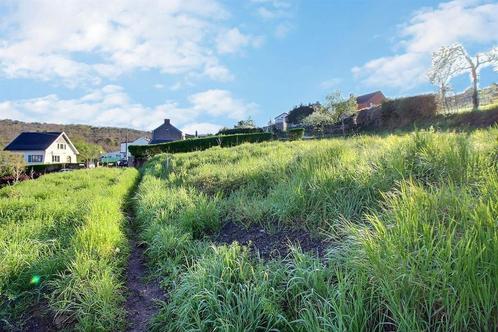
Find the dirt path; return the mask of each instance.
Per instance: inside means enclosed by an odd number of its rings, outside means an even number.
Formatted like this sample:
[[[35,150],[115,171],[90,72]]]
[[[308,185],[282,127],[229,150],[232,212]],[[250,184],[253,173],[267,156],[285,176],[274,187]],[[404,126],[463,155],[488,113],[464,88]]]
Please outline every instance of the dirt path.
[[[127,312],[127,316],[128,326],[127,331],[137,332],[140,331],[147,331],[147,325],[152,317],[157,313],[158,309],[157,301],[165,298],[164,294],[157,282],[146,282],[145,279],[147,272],[144,259],[144,248],[138,244],[136,237],[136,232],[130,233],[130,246],[131,252],[129,258],[127,270],[127,281],[126,285],[128,289],[128,296],[125,304],[125,308]]]

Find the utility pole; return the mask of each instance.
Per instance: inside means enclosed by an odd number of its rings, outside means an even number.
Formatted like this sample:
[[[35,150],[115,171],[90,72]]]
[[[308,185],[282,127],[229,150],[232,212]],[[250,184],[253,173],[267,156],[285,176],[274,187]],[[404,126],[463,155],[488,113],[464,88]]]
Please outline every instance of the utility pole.
[[[125,150],[125,156],[127,162],[128,160],[128,131],[126,131],[126,135]]]

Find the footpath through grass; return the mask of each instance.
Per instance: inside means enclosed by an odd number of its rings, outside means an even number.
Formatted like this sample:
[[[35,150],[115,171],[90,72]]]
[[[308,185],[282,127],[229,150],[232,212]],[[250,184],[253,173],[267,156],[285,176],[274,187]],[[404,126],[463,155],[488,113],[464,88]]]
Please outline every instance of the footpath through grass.
[[[157,156],[146,165],[136,199],[136,213],[152,270],[169,292],[169,299],[155,319],[152,328],[159,331],[342,331],[389,330],[494,331],[498,325],[498,129],[489,129],[466,134],[422,132],[397,136],[363,137],[305,142],[275,142],[241,146],[228,149],[215,148],[202,152]],[[299,228],[330,239],[332,243],[325,258],[316,258],[294,247],[286,258],[263,261],[238,244],[217,245],[210,240],[227,220],[247,225],[257,223],[271,231],[283,227]]]
[[[33,181],[28,181],[0,190],[0,330],[22,328],[25,323],[33,324],[33,320],[40,320],[40,324],[57,322],[52,328],[62,328],[66,327],[90,331],[104,330],[108,331],[123,329],[125,313],[123,307],[122,274],[128,251],[128,242],[125,235],[123,207],[139,173],[133,169],[96,169],[47,175]]]

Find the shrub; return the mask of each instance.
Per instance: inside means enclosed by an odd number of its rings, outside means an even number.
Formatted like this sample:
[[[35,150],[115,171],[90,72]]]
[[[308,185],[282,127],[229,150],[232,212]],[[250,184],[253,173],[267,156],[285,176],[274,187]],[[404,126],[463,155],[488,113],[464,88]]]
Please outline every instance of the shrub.
[[[302,120],[312,114],[320,105],[318,104],[311,104],[307,105],[302,105],[294,107],[289,113],[287,117],[288,124],[289,123],[294,124],[298,124],[302,122]]]
[[[382,105],[381,112],[383,127],[394,128],[399,128],[409,126],[415,123],[416,121],[431,118],[435,116],[437,112],[437,105],[436,96],[432,94],[427,95],[422,95],[385,101]]]
[[[0,177],[5,176],[11,176],[15,178],[16,182],[18,181],[24,171],[25,163],[22,155],[9,152],[5,151],[0,151]]]
[[[221,129],[218,133],[218,135],[228,135],[239,134],[258,133],[262,133],[263,131],[263,129],[259,128],[236,128],[230,129],[224,128],[226,129]]]
[[[304,134],[304,128],[294,128],[288,130],[288,138],[291,140],[298,140],[303,138]]]
[[[172,153],[189,152],[203,150],[216,146],[226,147],[235,146],[244,143],[252,143],[266,141],[270,140],[273,137],[271,133],[262,132],[260,133],[236,134],[232,135],[222,135],[200,138],[177,141],[166,143],[138,146],[130,146],[129,148],[132,155],[137,158],[146,158],[161,153]]]

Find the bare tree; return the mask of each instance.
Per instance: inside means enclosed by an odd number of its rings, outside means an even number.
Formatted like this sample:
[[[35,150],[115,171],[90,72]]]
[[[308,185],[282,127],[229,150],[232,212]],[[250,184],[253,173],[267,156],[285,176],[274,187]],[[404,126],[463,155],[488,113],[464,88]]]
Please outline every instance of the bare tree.
[[[437,84],[443,94],[449,85],[449,82],[452,78],[465,72],[469,72],[472,83],[473,93],[472,95],[473,109],[477,110],[479,106],[478,88],[479,74],[480,70],[487,66],[494,65],[496,70],[498,59],[498,48],[496,47],[487,52],[477,53],[474,57],[470,56],[461,44],[453,44],[453,45],[441,47],[438,51],[434,52],[432,58],[432,67],[429,73],[429,78],[433,84]]]
[[[432,60],[432,66],[428,73],[428,77],[431,83],[437,86],[439,90],[439,97],[441,104],[445,110],[448,110],[447,97],[447,92],[451,90],[450,82],[453,77],[461,73],[463,69],[456,65],[459,63],[456,52],[453,51],[452,47],[444,47],[433,53]]]

